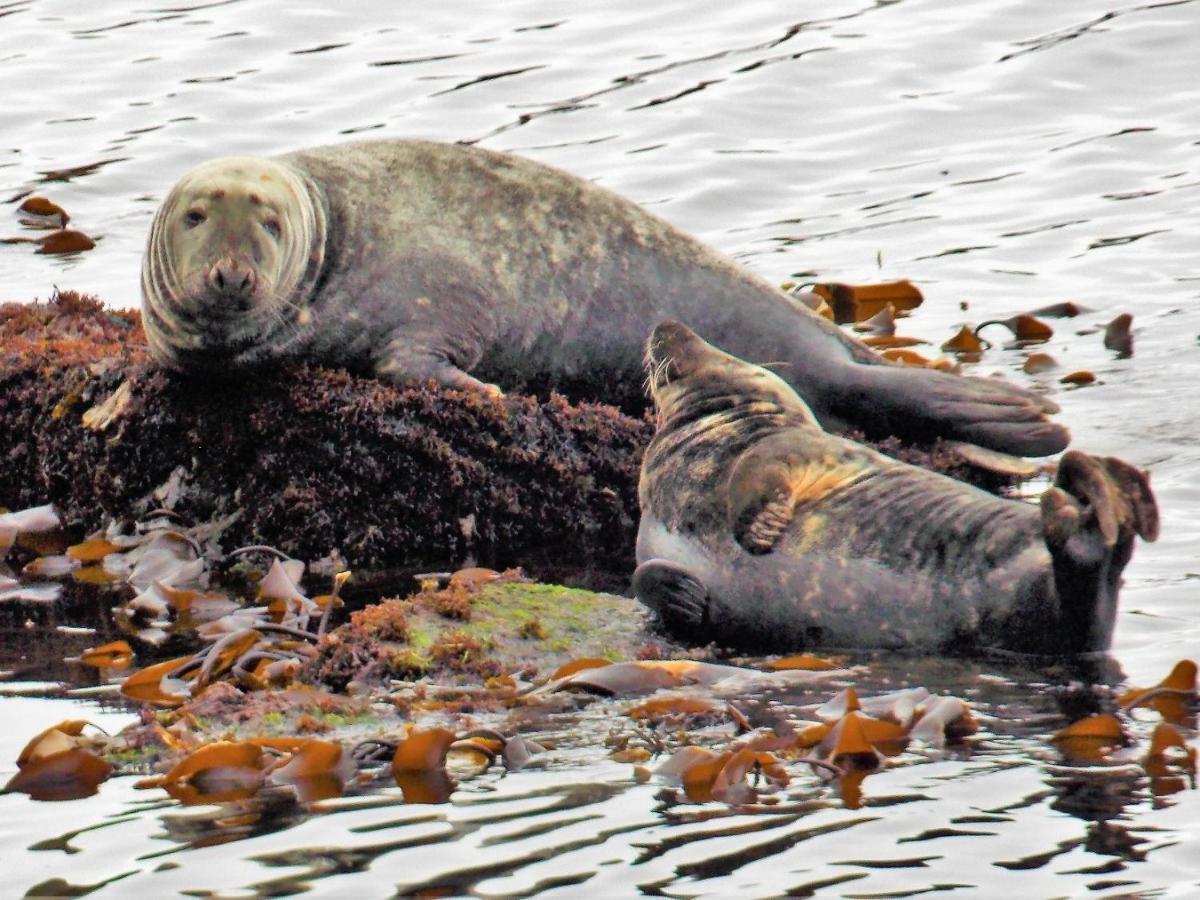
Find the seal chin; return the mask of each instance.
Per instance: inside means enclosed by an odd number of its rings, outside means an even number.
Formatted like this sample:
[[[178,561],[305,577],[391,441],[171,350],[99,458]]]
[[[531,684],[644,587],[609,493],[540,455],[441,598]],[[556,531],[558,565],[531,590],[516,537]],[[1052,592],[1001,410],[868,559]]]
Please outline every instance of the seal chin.
[[[270,356],[271,343],[263,339],[264,334],[280,331],[279,323],[271,321],[277,317],[268,310],[253,310],[247,313],[234,310],[227,305],[212,304],[197,318],[189,318],[178,309],[169,326],[170,341],[151,341],[151,349],[160,360],[176,370],[201,372],[211,374],[254,366]],[[147,333],[155,338],[167,329],[157,328]]]
[[[193,346],[185,347],[177,345],[173,348],[175,368],[185,371],[199,372],[211,375],[228,374],[254,367],[267,361],[259,337],[240,329],[236,334],[214,335],[210,332],[200,337]]]

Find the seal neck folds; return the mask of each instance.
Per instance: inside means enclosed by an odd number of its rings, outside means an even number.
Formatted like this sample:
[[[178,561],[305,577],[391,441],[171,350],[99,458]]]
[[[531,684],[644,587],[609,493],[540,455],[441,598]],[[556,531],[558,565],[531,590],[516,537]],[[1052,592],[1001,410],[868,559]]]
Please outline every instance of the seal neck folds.
[[[744,451],[774,433],[797,427],[819,428],[812,413],[791,387],[771,372],[747,363],[710,345],[683,324],[669,320],[656,326],[648,342],[646,356],[649,390],[654,401],[659,425],[644,458],[639,488],[643,510],[652,508],[668,527],[674,527],[691,518],[694,525],[706,520],[724,521],[727,511],[715,492],[705,494],[712,502],[685,504],[682,494],[662,487],[676,480],[660,477],[665,470],[685,470],[688,484],[718,488],[718,480]]]
[[[325,200],[318,186],[302,173],[276,161],[249,157],[233,157],[211,161],[192,171],[172,189],[153,220],[142,270],[144,321],[150,351],[159,362],[171,368],[213,370],[249,365],[285,355],[303,343],[312,315],[307,303],[322,275],[325,258],[327,216]]]

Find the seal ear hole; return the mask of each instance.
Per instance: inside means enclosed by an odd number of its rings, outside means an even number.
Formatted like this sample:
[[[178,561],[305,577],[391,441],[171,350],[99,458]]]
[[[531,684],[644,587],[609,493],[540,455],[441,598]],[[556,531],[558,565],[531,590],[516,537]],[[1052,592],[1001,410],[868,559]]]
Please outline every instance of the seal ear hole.
[[[274,239],[279,239],[282,234],[282,224],[279,219],[272,217],[263,221],[263,227]]]
[[[184,216],[185,225],[189,228],[193,228],[201,224],[206,220],[207,216],[204,210],[197,208],[192,208],[187,211]]]

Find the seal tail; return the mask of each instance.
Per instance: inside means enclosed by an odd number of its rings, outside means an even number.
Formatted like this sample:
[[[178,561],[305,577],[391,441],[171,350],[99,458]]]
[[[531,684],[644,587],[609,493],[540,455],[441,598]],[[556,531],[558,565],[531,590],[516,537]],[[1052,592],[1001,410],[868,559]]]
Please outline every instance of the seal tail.
[[[1057,405],[1046,398],[1020,387],[992,379],[958,375],[913,367],[858,365],[854,389],[836,394],[826,409],[831,416],[861,429],[873,438],[893,435],[925,444],[937,437],[962,441],[1021,456],[1044,456],[1062,451],[1071,441],[1067,427],[1049,420],[1046,415],[1059,411]]]
[[[1094,457],[1078,451],[1068,451],[1061,459],[1054,484],[1041,497],[1041,508],[1044,536],[1053,560],[1054,581],[1067,627],[1078,632],[1082,649],[1101,649],[1109,644],[1121,574],[1131,557],[1135,537],[1154,542],[1159,532],[1158,508],[1146,473],[1118,459]]]

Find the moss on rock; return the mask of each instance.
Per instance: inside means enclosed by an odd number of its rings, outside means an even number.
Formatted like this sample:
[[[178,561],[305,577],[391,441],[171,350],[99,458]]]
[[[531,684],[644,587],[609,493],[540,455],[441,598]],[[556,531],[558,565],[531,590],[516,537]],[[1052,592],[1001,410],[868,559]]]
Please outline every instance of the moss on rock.
[[[425,590],[408,599],[389,599],[353,614],[349,622],[322,640],[318,657],[309,667],[309,677],[341,691],[352,680],[366,682],[431,676],[442,681],[476,681],[517,672],[525,677],[547,674],[569,660],[598,656],[618,662],[638,658],[652,637],[645,608],[638,601],[618,595],[530,582],[510,573],[490,583],[466,589],[458,586]],[[456,614],[447,616],[447,606],[453,606]]]

